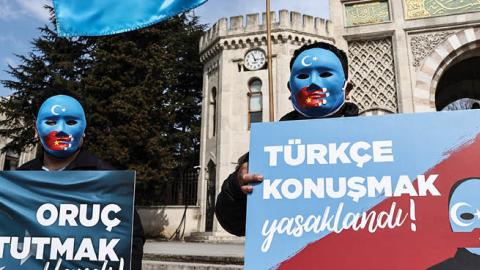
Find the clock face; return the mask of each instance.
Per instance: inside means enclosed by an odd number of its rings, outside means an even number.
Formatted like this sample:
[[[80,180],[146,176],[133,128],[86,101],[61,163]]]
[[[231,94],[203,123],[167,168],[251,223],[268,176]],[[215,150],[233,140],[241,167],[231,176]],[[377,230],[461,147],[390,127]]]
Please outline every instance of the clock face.
[[[264,66],[266,62],[266,56],[263,50],[257,49],[256,49],[249,51],[245,56],[245,67],[250,70],[258,70]]]

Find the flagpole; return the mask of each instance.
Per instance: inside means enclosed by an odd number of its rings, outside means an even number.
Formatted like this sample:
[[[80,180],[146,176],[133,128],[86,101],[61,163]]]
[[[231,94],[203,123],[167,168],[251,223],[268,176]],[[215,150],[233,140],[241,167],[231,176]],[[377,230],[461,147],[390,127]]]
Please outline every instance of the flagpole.
[[[272,43],[271,36],[272,26],[270,10],[270,0],[266,0],[266,13],[267,35],[267,58],[268,76],[269,98],[269,121],[272,122],[274,121],[274,106],[273,87],[273,83],[272,60]]]

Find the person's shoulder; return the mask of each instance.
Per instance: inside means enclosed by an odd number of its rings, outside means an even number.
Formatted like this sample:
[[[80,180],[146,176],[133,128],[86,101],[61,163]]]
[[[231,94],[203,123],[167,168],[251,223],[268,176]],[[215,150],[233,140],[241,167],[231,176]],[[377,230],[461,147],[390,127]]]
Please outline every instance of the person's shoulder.
[[[82,152],[84,157],[88,164],[91,164],[96,167],[97,170],[116,170],[116,168],[106,161],[103,160],[99,158],[94,154],[86,150],[83,150]]]
[[[36,170],[42,170],[43,162],[39,159],[41,158],[36,158],[32,160],[25,163],[16,169],[17,170],[21,171]]]
[[[116,168],[109,163],[99,158],[95,155],[87,150],[83,149],[82,149],[75,160],[67,167],[67,169],[72,170],[116,170]]]
[[[359,107],[354,103],[350,102],[346,102],[344,106],[343,112],[343,116],[346,117],[351,117],[358,116],[359,114]]]
[[[281,117],[280,121],[285,121],[302,120],[307,119],[307,118],[303,116],[303,115],[299,113],[295,110],[294,110]]]
[[[99,169],[100,170],[116,170],[118,169],[109,163],[101,159],[98,159],[97,157],[98,162],[97,166]]]

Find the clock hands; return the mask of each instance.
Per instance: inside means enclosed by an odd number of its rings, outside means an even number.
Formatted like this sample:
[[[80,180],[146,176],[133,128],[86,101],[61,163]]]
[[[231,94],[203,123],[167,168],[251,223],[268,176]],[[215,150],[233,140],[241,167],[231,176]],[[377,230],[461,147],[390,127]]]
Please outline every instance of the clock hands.
[[[245,65],[247,69],[252,70],[257,70],[261,68],[264,64],[266,59],[264,54],[261,50],[257,49],[251,51],[246,54],[245,59]]]

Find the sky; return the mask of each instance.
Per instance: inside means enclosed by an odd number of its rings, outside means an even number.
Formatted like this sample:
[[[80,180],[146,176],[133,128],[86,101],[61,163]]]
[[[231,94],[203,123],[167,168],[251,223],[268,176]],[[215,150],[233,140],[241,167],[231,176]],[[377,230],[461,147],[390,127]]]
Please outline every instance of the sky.
[[[9,65],[16,66],[19,62],[15,54],[23,55],[32,51],[33,47],[30,42],[35,38],[39,36],[38,28],[48,23],[49,14],[43,6],[52,4],[51,0],[0,0],[0,80],[12,79],[6,71]],[[200,22],[204,24],[211,25],[223,17],[228,17],[247,14],[264,12],[265,8],[265,0],[210,0],[206,3],[193,11],[200,17]],[[272,0],[271,9],[277,11],[283,9],[300,12],[306,14],[318,17],[328,18],[328,0]],[[0,96],[10,95],[11,91],[0,85]]]

